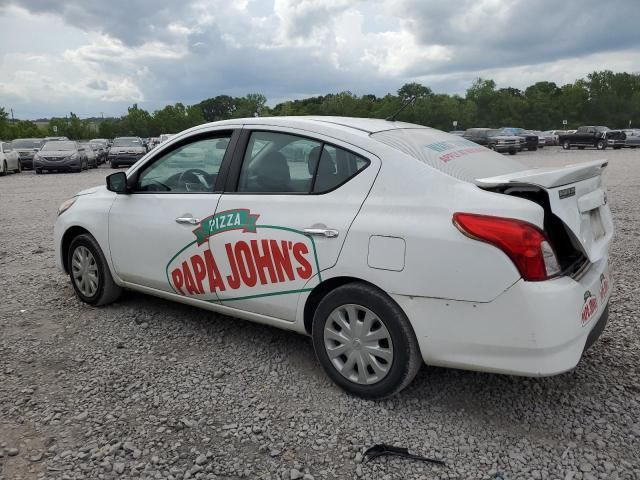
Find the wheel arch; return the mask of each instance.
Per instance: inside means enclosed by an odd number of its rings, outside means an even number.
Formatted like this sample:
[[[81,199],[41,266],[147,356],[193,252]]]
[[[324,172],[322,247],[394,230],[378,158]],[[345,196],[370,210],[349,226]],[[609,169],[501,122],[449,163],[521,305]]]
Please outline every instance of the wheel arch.
[[[72,226],[66,230],[62,237],[61,244],[61,250],[59,253],[61,257],[63,267],[65,272],[68,273],[68,253],[69,247],[74,238],[82,234],[91,234],[88,230],[82,227],[78,226]]]

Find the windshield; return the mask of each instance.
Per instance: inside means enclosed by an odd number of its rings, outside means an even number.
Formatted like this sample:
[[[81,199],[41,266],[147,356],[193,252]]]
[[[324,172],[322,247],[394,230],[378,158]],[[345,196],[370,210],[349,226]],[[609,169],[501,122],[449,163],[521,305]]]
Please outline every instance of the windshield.
[[[15,149],[35,149],[39,148],[42,144],[42,140],[28,139],[16,139],[11,142],[11,146]]]
[[[461,180],[472,182],[477,179],[506,174],[523,170],[527,167],[512,159],[495,153],[488,149],[466,139],[428,128],[410,128],[388,130],[372,134],[371,137],[408,155],[429,166]]]
[[[76,150],[76,146],[75,142],[69,141],[49,141],[42,147],[41,151],[71,151]]]
[[[121,146],[130,147],[138,147],[142,146],[142,144],[140,140],[136,138],[118,138],[114,140],[113,146],[118,147],[123,147]]]
[[[520,135],[525,132],[524,129],[518,128],[514,128],[508,127],[510,128],[503,128],[502,130],[503,134],[510,135]]]
[[[496,129],[492,129],[494,130],[489,130],[487,134],[489,136],[500,136],[504,134],[505,133],[500,130]]]

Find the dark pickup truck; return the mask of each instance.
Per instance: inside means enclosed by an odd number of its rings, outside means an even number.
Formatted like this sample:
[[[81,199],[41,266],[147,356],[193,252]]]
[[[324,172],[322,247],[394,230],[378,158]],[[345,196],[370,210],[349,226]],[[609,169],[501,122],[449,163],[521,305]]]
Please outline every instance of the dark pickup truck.
[[[586,147],[593,147],[599,150],[603,150],[607,147],[609,138],[608,139],[609,128],[604,126],[582,126],[577,129],[575,133],[570,133],[559,135],[559,144],[562,145],[563,149],[568,150],[573,147],[583,149]]]

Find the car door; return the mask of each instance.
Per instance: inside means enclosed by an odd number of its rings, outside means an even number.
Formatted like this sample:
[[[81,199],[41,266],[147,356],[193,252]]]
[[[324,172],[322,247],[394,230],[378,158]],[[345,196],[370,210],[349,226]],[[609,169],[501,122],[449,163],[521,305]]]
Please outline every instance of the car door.
[[[218,297],[224,305],[289,321],[295,320],[298,297],[301,292],[310,290],[321,281],[322,271],[335,265],[351,224],[370,190],[380,167],[379,158],[352,145],[344,144],[320,135],[310,137],[308,133],[286,128],[252,129],[246,125],[235,153],[226,189],[220,200],[216,215],[200,236],[210,235],[210,246],[216,260],[221,279]]]
[[[109,246],[115,272],[124,282],[188,296],[207,301],[213,301],[217,299],[212,278],[211,255],[207,241],[202,241],[194,232],[201,222],[215,213],[224,181],[221,168],[230,152],[229,144],[238,136],[231,129],[200,134],[183,139],[160,150],[140,167],[136,167],[127,180],[130,185],[131,193],[118,195],[109,212]]]
[[[7,163],[8,170],[17,170],[18,166],[18,159],[19,155],[17,151],[13,150],[10,143],[5,142],[3,145],[3,149]]]

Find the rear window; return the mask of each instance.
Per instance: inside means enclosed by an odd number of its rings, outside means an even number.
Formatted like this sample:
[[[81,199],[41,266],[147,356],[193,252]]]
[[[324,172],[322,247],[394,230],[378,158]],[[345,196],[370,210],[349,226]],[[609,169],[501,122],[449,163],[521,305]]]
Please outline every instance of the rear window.
[[[485,178],[525,170],[525,166],[509,157],[499,154],[468,140],[436,130],[424,128],[425,129],[397,129],[373,133],[371,137],[410,156],[427,165],[458,179],[471,182],[479,178]]]
[[[68,151],[75,150],[76,146],[75,142],[71,141],[49,141],[43,146],[42,151]]]
[[[12,148],[19,149],[33,149],[38,148],[42,145],[42,140],[22,139],[16,139],[11,142]]]

